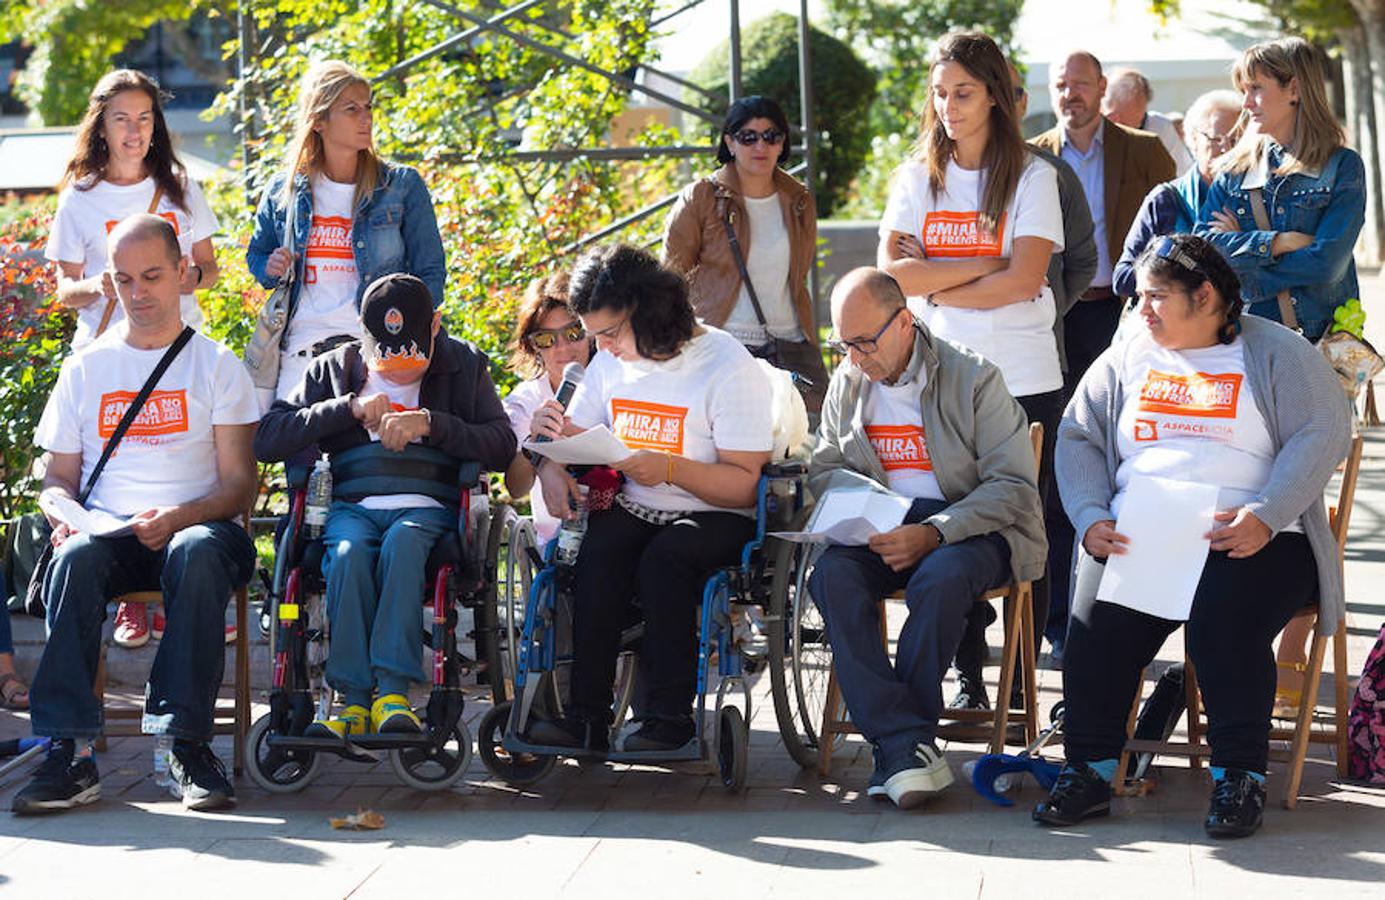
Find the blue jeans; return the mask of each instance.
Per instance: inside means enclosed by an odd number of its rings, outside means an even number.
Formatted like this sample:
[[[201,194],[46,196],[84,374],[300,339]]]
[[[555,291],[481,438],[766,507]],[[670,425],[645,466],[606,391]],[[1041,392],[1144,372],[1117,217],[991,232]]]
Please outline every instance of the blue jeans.
[[[891,748],[933,739],[943,710],[941,683],[962,639],[966,616],[981,593],[1009,582],[1009,549],[1003,538],[993,533],[938,547],[911,570],[894,572],[867,546],[831,546],[821,555],[810,577],[810,591],[824,618],[841,691],[854,724],[869,741]],[[903,587],[909,614],[898,640],[894,666],[882,644],[876,609],[877,600]],[[905,522],[920,522],[948,505],[944,501],[915,500]]]
[[[394,510],[371,510],[354,503],[335,500],[329,511],[324,536],[326,550],[322,565],[327,584],[327,613],[331,626],[330,651],[325,675],[330,685],[346,695],[347,704],[369,707],[373,689],[378,685],[380,694],[406,694],[410,682],[425,681],[422,663],[423,603],[426,562],[438,537],[457,528],[457,512],[440,508],[406,508]]]
[[[34,734],[58,738],[94,739],[102,732],[102,709],[93,692],[107,600],[136,590],[161,590],[167,623],[147,684],[143,731],[208,742],[213,734],[213,710],[224,669],[224,614],[232,590],[249,582],[255,559],[254,543],[238,523],[214,520],[179,530],[161,552],[147,549],[135,537],[103,538],[78,533],[56,550],[44,584],[47,603],[47,642],[31,688],[31,718]]]

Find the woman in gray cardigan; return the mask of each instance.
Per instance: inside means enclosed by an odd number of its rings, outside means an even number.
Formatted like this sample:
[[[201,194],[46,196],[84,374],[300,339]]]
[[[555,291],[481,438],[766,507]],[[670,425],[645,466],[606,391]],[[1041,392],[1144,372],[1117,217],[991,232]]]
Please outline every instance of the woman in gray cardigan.
[[[1208,716],[1214,786],[1205,828],[1213,836],[1245,836],[1258,829],[1263,813],[1271,710],[1277,678],[1271,642],[1295,613],[1316,600],[1326,623],[1336,622],[1344,605],[1341,569],[1323,501],[1324,487],[1349,446],[1349,413],[1332,370],[1311,344],[1296,333],[1262,318],[1242,317],[1238,278],[1217,251],[1199,237],[1180,235],[1155,240],[1137,262],[1138,311],[1148,328],[1105,352],[1085,375],[1065,413],[1058,436],[1056,474],[1065,508],[1082,540],[1064,668],[1066,765],[1048,798],[1033,810],[1036,822],[1065,826],[1109,811],[1110,785],[1125,738],[1126,719],[1144,668],[1179,623],[1124,606],[1095,598],[1108,557],[1127,553],[1132,543],[1115,528],[1131,479],[1158,477],[1214,485],[1219,495],[1208,555],[1193,595],[1186,625],[1188,653],[1196,668]]]

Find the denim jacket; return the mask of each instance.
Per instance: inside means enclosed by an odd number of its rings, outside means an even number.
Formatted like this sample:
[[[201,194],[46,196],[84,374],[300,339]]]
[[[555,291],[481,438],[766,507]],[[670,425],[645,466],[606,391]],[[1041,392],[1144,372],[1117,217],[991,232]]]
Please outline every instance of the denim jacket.
[[[1274,174],[1284,155],[1281,146],[1270,142],[1261,167],[1242,174],[1222,173],[1215,179],[1200,212],[1193,232],[1218,246],[1240,278],[1242,291],[1250,312],[1279,321],[1277,293],[1289,289],[1304,336],[1316,341],[1331,323],[1334,309],[1360,293],[1352,252],[1364,220],[1365,202],[1364,167],[1359,154],[1345,147],[1337,150],[1318,173]],[[1313,235],[1315,240],[1307,247],[1276,257],[1271,255],[1271,242],[1278,231],[1297,231]],[[1254,219],[1248,188],[1261,185],[1272,230],[1259,231]],[[1209,227],[1212,211],[1228,208],[1239,221],[1240,232],[1215,232]]]
[[[446,274],[446,262],[429,191],[416,169],[383,161],[380,182],[366,200],[358,205],[353,220],[351,237],[359,278],[355,301],[358,310],[365,287],[383,275],[404,271],[420,278],[430,290],[435,308],[443,303]],[[285,173],[274,176],[263,196],[256,215],[255,227],[247,249],[247,264],[252,275],[268,290],[278,283],[266,273],[267,260],[272,251],[284,244],[286,210],[282,196]],[[312,218],[312,193],[307,175],[298,174],[295,179],[297,206],[295,229],[296,277],[289,309],[296,308],[299,288],[303,282],[305,259],[302,250],[307,244]]]

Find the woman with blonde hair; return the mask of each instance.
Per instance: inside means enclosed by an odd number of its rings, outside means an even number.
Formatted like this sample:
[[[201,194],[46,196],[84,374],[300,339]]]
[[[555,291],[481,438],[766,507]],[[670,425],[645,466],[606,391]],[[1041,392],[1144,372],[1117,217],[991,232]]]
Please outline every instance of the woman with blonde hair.
[[[306,73],[300,92],[297,125],[286,150],[284,170],[272,179],[262,198],[247,253],[247,266],[261,284],[271,290],[292,265],[294,274],[289,318],[281,350],[281,367],[274,397],[261,397],[263,409],[274,399],[286,397],[302,379],[314,357],[360,334],[359,307],[365,288],[383,274],[410,273],[425,282],[436,308],[443,302],[446,263],[429,191],[416,169],[382,160],[373,147],[373,111],[371,86],[362,74],[339,59],[317,63]],[[286,236],[286,220],[291,209],[295,220],[291,245]]]
[[[1223,156],[1193,232],[1217,246],[1238,275],[1249,312],[1282,322],[1291,317],[1307,339],[1318,340],[1330,326],[1335,308],[1360,295],[1352,252],[1365,217],[1365,171],[1360,155],[1345,146],[1345,135],[1327,100],[1322,59],[1312,45],[1298,37],[1259,43],[1245,51],[1233,70],[1233,84],[1242,94],[1247,129],[1237,144]]]

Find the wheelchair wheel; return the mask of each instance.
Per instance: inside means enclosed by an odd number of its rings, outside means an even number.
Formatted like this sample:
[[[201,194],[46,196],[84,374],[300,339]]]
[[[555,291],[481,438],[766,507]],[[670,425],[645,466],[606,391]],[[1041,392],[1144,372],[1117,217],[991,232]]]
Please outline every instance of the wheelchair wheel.
[[[464,723],[460,718],[455,725],[449,738],[441,747],[414,747],[389,751],[390,764],[397,777],[407,785],[420,791],[435,791],[448,788],[461,778],[469,765],[472,753],[471,736]]]
[[[512,701],[507,701],[493,707],[482,719],[477,733],[477,751],[488,772],[512,786],[521,787],[535,783],[545,777],[555,766],[558,758],[551,755],[517,754],[507,751],[502,743],[511,713]]]
[[[719,713],[717,749],[717,764],[723,786],[732,793],[738,793],[745,788],[749,749],[748,727],[739,709],[734,706],[724,706]]]
[[[502,557],[508,555],[508,542],[511,531],[520,518],[513,508],[502,504],[495,510],[490,522],[485,553],[485,587],[481,605],[477,610],[477,656],[484,669],[494,704],[502,703],[510,696],[512,683],[512,668],[507,666],[509,653],[508,627],[502,619],[501,605],[509,588],[506,580],[508,567]]]
[[[532,520],[526,517],[517,516],[512,519],[506,536],[505,553],[500,572],[498,610],[505,648],[504,659],[506,683],[512,693],[518,665],[519,647],[529,594],[536,574],[534,561],[530,551],[539,551],[539,540]]]
[[[272,794],[287,794],[302,790],[314,779],[321,769],[323,759],[320,754],[301,750],[286,750],[270,747],[267,740],[270,734],[271,716],[267,713],[257,720],[246,735],[244,748],[251,779],[260,787]]]
[[[777,722],[787,751],[801,767],[815,766],[832,660],[832,651],[827,641],[825,623],[808,590],[808,578],[814,561],[823,549],[821,545],[777,541],[770,602],[769,643],[771,687]]]

